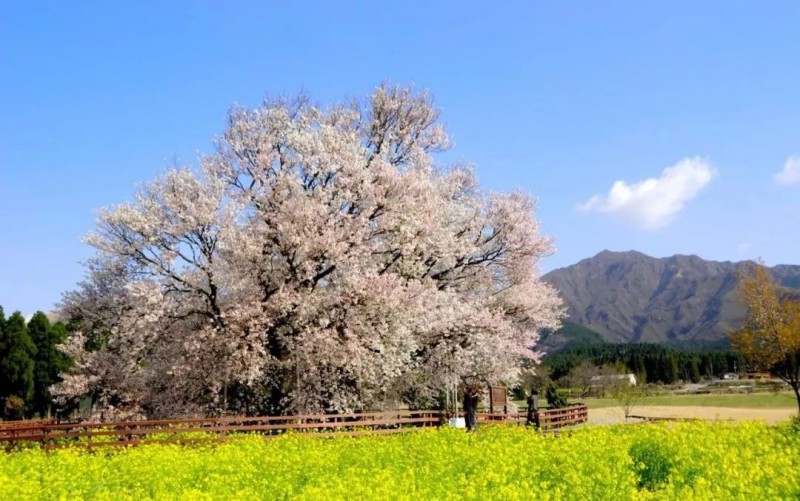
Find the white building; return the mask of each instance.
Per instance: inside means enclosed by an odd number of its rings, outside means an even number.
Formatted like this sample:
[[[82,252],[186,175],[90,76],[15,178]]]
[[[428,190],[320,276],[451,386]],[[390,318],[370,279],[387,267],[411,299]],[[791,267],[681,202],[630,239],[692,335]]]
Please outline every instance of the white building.
[[[632,386],[637,384],[637,380],[635,374],[621,374],[617,375],[597,375],[590,378],[591,386],[603,386],[608,384],[612,382],[623,381]]]

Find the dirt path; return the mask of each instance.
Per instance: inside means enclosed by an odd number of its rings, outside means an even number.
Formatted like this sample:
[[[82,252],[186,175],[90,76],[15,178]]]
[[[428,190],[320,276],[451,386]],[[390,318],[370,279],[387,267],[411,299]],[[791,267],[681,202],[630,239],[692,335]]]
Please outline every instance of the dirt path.
[[[774,423],[787,420],[798,411],[791,409],[758,409],[715,407],[687,406],[642,406],[634,409],[631,414],[652,417],[691,418],[711,420],[763,420],[770,423]],[[616,423],[624,421],[624,416],[622,410],[616,406],[611,408],[589,409],[589,423]]]

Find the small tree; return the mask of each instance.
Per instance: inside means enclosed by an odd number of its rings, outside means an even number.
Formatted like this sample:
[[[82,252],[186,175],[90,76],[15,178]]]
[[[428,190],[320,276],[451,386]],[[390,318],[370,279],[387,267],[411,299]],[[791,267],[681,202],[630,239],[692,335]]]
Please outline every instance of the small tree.
[[[611,396],[622,410],[626,421],[630,416],[634,408],[639,405],[644,397],[644,393],[641,387],[631,383],[627,378],[619,378],[610,388]]]
[[[4,404],[4,409],[3,409],[5,417],[10,420],[22,419],[24,416],[25,407],[26,405],[24,400],[18,396],[12,395],[5,399]]]
[[[615,376],[623,372],[625,368],[605,365],[601,366],[597,365],[589,361],[585,361],[572,369],[567,378],[569,385],[574,388],[578,388],[581,392],[581,397],[594,396],[604,397],[612,385],[616,383]]]
[[[744,353],[752,367],[757,370],[767,370],[791,386],[795,394],[800,410],[800,297],[784,289],[773,279],[769,270],[759,263],[750,265],[741,273],[739,287],[740,299],[747,310],[740,329],[729,334],[733,346]]]
[[[600,367],[590,361],[584,361],[572,369],[566,377],[566,379],[570,387],[579,389],[581,398],[589,395],[596,382],[595,376],[601,375]]]
[[[566,397],[563,393],[558,390],[554,383],[550,383],[547,388],[545,396],[547,401],[550,408],[562,408],[568,406],[568,401]]]
[[[553,373],[551,368],[540,363],[528,365],[520,376],[520,384],[514,390],[513,395],[515,399],[522,400],[526,399],[534,389],[541,393],[552,381],[551,374]]]

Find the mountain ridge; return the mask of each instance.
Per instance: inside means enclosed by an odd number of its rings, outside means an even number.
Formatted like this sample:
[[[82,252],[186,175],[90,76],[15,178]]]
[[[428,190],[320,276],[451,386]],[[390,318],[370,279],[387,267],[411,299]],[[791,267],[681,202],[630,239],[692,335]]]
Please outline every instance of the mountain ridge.
[[[567,307],[569,321],[596,332],[606,341],[622,343],[639,342],[672,343],[718,343],[724,341],[727,332],[736,328],[745,311],[736,299],[737,272],[742,265],[751,261],[732,262],[707,260],[695,255],[678,255],[656,258],[634,250],[622,252],[604,250],[596,255],[569,266],[553,270],[543,275],[543,279],[558,289]],[[800,265],[784,265],[771,266],[772,274],[785,287],[800,289]]]

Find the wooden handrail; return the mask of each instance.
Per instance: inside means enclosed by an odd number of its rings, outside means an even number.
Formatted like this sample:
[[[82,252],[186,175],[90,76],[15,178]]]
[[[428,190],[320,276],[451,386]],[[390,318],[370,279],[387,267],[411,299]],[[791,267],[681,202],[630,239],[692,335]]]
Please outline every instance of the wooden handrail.
[[[347,419],[356,421],[360,418],[382,416],[415,417],[440,417],[440,411],[425,410],[421,411],[397,410],[399,411],[388,411],[342,414],[307,414],[280,416],[261,416],[255,417],[239,416],[212,418],[196,418],[161,420],[144,420],[97,422],[60,423],[44,424],[27,424],[14,427],[13,431],[41,430],[45,427],[50,430],[81,428],[100,428],[138,426],[145,424],[149,426],[156,425],[162,426],[196,424],[218,425],[224,423],[247,423],[282,421],[315,420],[325,421]],[[0,428],[0,434],[7,431],[12,431]]]
[[[316,435],[347,434],[360,434],[364,431],[348,431],[353,428],[366,428],[368,432],[385,433],[407,431],[409,427],[428,427],[442,424],[447,414],[437,410],[398,410],[344,414],[306,414],[287,416],[233,416],[229,417],[103,422],[61,423],[24,422],[12,427],[0,428],[0,442],[10,447],[19,442],[38,442],[48,449],[76,445],[90,447],[120,446],[146,444],[211,442],[229,439],[231,433],[258,433],[270,436],[286,431],[300,431]],[[557,409],[542,409],[539,414],[541,429],[550,430],[587,422],[588,408],[582,403],[565,408]],[[514,413],[478,413],[477,417],[480,422],[498,422],[520,424],[526,421],[527,413],[518,412]],[[177,434],[206,433],[207,437],[179,438]],[[153,435],[166,435],[174,438],[147,438]]]

